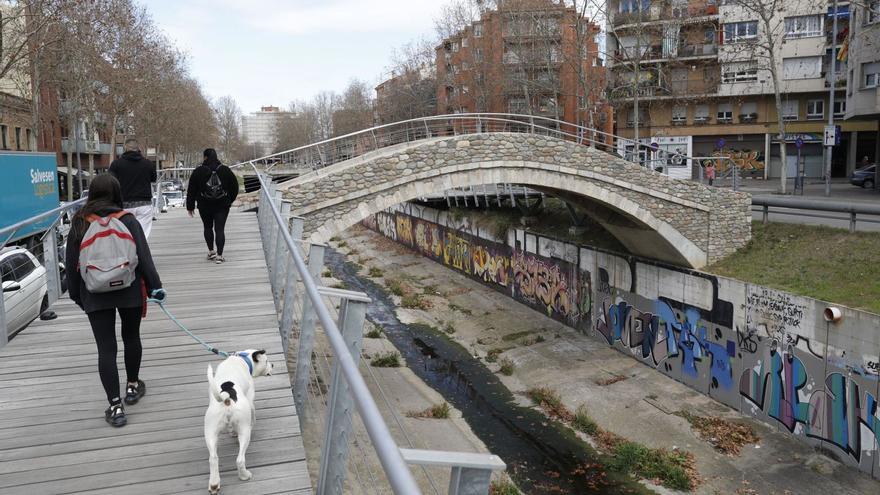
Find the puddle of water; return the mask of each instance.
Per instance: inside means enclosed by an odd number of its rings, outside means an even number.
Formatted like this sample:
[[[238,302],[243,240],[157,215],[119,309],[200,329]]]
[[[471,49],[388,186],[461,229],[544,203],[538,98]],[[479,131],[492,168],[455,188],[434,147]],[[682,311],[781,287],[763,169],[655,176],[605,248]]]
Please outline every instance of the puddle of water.
[[[367,316],[370,321],[382,326],[385,334],[405,359],[408,367],[422,380],[442,395],[444,399],[459,410],[473,431],[486,445],[491,452],[501,457],[508,465],[508,472],[523,491],[529,494],[600,494],[645,493],[641,485],[604,471],[594,450],[575,436],[572,431],[546,418],[544,414],[533,409],[516,405],[514,396],[486,366],[463,347],[440,332],[421,325],[403,325],[395,315],[395,305],[381,287],[370,280],[357,275],[357,268],[336,251],[329,250],[325,258],[335,277],[343,280],[348,288],[367,293],[374,301],[368,306]]]

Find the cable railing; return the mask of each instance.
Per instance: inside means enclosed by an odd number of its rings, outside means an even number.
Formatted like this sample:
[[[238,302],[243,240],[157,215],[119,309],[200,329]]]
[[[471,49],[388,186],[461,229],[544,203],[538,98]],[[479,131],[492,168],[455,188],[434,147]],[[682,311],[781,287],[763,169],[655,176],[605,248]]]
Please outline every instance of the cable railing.
[[[17,222],[0,230],[0,273],[3,297],[0,301],[0,348],[4,347],[10,338],[20,331],[33,319],[41,315],[59,299],[63,291],[63,257],[64,219],[69,217],[87,201],[83,198]],[[20,245],[14,246],[6,246],[19,233],[34,225],[45,225],[45,229],[30,237],[19,241]]]
[[[462,113],[424,117],[376,126],[235,164],[233,168],[249,166],[261,167],[266,173],[279,166],[306,169],[314,171],[376,151],[416,141],[460,135],[494,133],[523,133],[557,138],[595,148],[626,160],[635,162],[649,169],[668,172],[670,167],[691,165],[699,168],[702,179],[702,165],[712,162],[718,169],[729,168],[738,171],[739,167],[735,161],[727,157],[708,157],[692,156],[676,151],[668,151],[653,143],[646,143],[546,116],[500,113]],[[729,167],[722,167],[725,162]]]
[[[414,495],[422,493],[408,464],[442,468],[449,478],[448,494],[485,494],[489,492],[492,472],[505,470],[505,464],[495,455],[401,448],[394,439],[359,368],[367,306],[371,301],[365,293],[321,286],[325,245],[303,242],[303,218],[290,216],[290,203],[282,200],[281,192],[255,164],[250,163],[261,185],[257,216],[276,309],[280,315],[279,329],[292,380],[294,401],[303,431],[310,471],[318,494],[364,493],[387,492],[381,485],[400,495]],[[429,486],[436,492],[438,483],[424,470]],[[307,249],[307,256],[302,253],[300,245]]]

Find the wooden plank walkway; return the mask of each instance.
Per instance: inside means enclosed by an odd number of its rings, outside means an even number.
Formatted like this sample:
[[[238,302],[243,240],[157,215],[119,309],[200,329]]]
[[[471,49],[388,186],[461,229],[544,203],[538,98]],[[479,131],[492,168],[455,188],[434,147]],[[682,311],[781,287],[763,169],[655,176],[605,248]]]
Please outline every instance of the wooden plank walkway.
[[[35,321],[0,351],[0,494],[204,494],[208,484],[208,456],[203,434],[203,418],[208,402],[206,366],[220,361],[176,327],[157,307],[151,306],[141,328],[144,353],[140,375],[147,385],[147,395],[136,405],[127,407],[128,425],[115,429],[104,422],[103,412],[107,405],[97,370],[97,352],[87,317],[66,297],[53,306],[59,317],[53,321]],[[218,265],[207,261],[200,220],[177,210],[162,215],[154,225],[149,245],[168,295],[168,308],[198,336],[224,350],[267,348],[275,366],[275,375],[256,379],[257,422],[246,460],[254,476],[250,482],[239,482],[235,471],[236,439],[222,435],[219,450],[223,494],[311,494],[304,451],[283,355],[256,219],[253,214],[231,212],[227,226],[226,264]],[[121,382],[125,380],[121,338],[118,357]]]

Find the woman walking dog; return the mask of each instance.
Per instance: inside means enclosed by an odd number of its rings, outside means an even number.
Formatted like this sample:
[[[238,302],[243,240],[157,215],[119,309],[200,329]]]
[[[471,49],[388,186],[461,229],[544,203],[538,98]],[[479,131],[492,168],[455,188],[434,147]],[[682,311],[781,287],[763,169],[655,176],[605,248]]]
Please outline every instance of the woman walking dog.
[[[139,333],[140,323],[144,314],[147,294],[164,301],[165,293],[153,262],[143,229],[134,215],[123,209],[120,183],[110,174],[96,176],[91,183],[87,202],[74,217],[66,250],[67,267],[74,267],[68,274],[69,297],[87,314],[97,345],[99,375],[110,406],[105,412],[105,420],[114,427],[124,426],[127,422],[120,394],[119,376],[116,362],[117,348],[115,325],[116,313],[120,316],[127,382],[125,403],[132,406],[145,394],[146,386],[138,377],[142,354],[142,347]]]
[[[239,191],[238,179],[229,168],[221,164],[214,149],[209,148],[204,150],[202,164],[194,170],[190,178],[187,190],[186,203],[187,212],[192,218],[197,202],[199,212],[204,228],[204,236],[208,249],[207,258],[219,264],[225,261],[223,254],[225,243],[225,225],[231,205],[234,201]]]

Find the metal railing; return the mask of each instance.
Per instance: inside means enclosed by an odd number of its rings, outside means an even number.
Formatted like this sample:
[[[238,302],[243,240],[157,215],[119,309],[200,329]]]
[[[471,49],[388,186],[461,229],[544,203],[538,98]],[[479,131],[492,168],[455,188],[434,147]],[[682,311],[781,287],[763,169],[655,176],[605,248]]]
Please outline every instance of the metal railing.
[[[300,252],[303,234],[303,219],[290,216],[290,203],[282,201],[281,193],[265,174],[252,165],[261,185],[257,217],[276,308],[280,314],[279,328],[285,353],[293,373],[292,377],[294,401],[307,445],[321,445],[320,459],[307,455],[310,465],[317,464],[313,477],[317,494],[340,494],[348,481],[375,485],[377,481],[370,464],[371,455],[363,450],[363,444],[370,443],[392,491],[401,495],[421,494],[420,490],[407,464],[436,466],[451,470],[448,494],[488,494],[493,471],[504,470],[506,465],[495,455],[407,449],[401,449],[393,438],[359,369],[367,303],[371,301],[364,293],[320,286],[325,246],[321,244],[303,244],[309,249],[307,258]],[[358,430],[365,430],[369,442],[357,438]],[[338,322],[330,315],[338,300]],[[362,456],[361,462],[352,462],[351,454]],[[355,408],[358,412],[359,424],[352,413]],[[318,324],[324,329],[321,333],[316,331]]]
[[[592,147],[621,158],[639,162],[644,166],[652,165],[639,157],[648,157],[651,162],[686,160],[693,164],[699,164],[704,157],[695,157],[653,148],[651,144],[638,142],[631,139],[546,116],[503,113],[464,113],[424,117],[377,126],[242,162],[232,167],[240,167],[248,165],[261,168],[267,172],[277,166],[287,166],[309,168],[313,171],[378,150],[421,140],[460,135],[494,133],[524,133],[552,137]],[[724,157],[713,157],[716,163],[729,162],[731,167],[737,168],[736,162]],[[622,155],[619,150],[626,150]]]
[[[22,304],[29,304],[22,298],[16,298],[15,295],[31,297],[35,294],[41,298],[39,310],[41,314],[59,299],[62,293],[61,269],[64,261],[59,258],[60,237],[64,237],[62,220],[66,213],[70,215],[81,207],[87,199],[84,198],[17,222],[0,230],[0,253],[4,249],[9,241],[15,237],[16,233],[30,226],[50,221],[45,231],[30,238],[30,242],[26,242],[21,246],[37,259],[41,266],[31,268],[32,261],[19,257],[21,265],[15,266],[7,264],[2,273],[3,295],[0,301],[0,348],[5,346],[11,336],[23,328],[20,323],[11,326],[13,316],[25,314]],[[9,306],[6,305],[7,293],[11,302]],[[17,270],[18,266],[24,266],[26,270]],[[43,294],[42,284],[47,285]],[[41,267],[45,270],[45,275],[41,274]]]
[[[779,214],[811,217],[838,220],[845,220],[847,219],[825,215],[825,213],[848,213],[849,227],[849,233],[856,232],[857,215],[880,216],[880,205],[835,202],[794,198],[777,198],[752,196],[752,205],[757,206],[762,213],[762,223],[769,223],[770,207],[788,209],[788,211],[774,211]],[[880,223],[879,219],[863,219],[862,222]],[[815,214],[794,211],[790,210],[804,210],[820,212]]]

